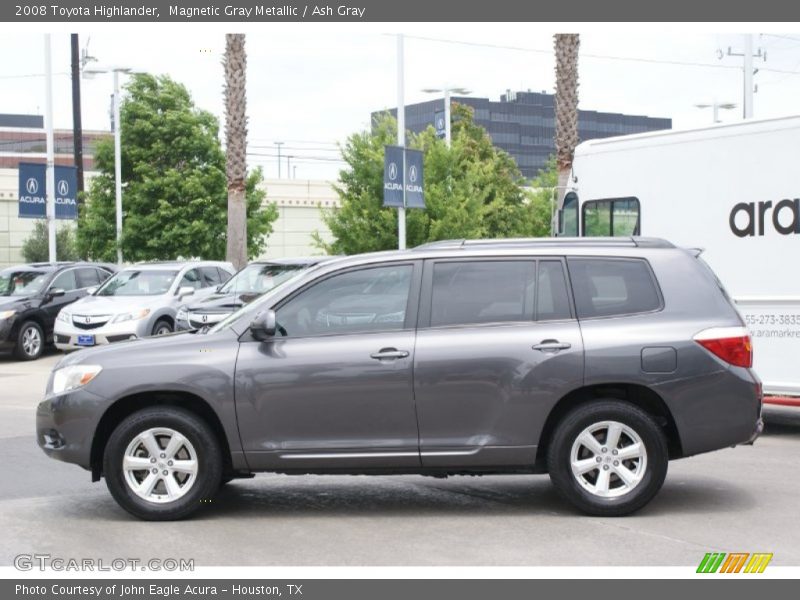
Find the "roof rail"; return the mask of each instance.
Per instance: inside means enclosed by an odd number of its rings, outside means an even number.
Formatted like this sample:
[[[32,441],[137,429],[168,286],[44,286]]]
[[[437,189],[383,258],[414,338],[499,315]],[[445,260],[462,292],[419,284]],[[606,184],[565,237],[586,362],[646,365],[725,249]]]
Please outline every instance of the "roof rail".
[[[435,241],[416,246],[413,250],[452,249],[459,248],[484,248],[518,246],[523,247],[550,246],[605,246],[620,247],[669,248],[674,246],[668,241],[658,238],[636,237],[627,236],[625,237],[582,237],[518,238],[470,240],[463,239]]]

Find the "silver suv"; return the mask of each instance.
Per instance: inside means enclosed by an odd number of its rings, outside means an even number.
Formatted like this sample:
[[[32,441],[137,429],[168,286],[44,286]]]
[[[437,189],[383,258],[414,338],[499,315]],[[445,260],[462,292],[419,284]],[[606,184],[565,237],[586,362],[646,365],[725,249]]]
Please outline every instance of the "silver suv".
[[[174,331],[177,309],[188,298],[201,298],[210,294],[233,275],[234,269],[230,263],[211,261],[182,261],[141,263],[122,269],[98,288],[93,288],[90,294],[61,310],[55,322],[54,339],[56,347],[62,350],[70,350],[151,336],[163,335]]]
[[[753,441],[761,429],[761,383],[753,371],[749,333],[724,290],[696,251],[677,248],[666,241],[640,238],[438,242],[409,251],[368,254],[327,261],[255,301],[202,335],[187,334],[90,350],[64,357],[54,370],[37,413],[37,441],[49,456],[85,467],[97,481],[104,476],[112,496],[131,514],[156,521],[184,517],[205,504],[223,482],[257,472],[450,475],[548,472],[559,491],[580,510],[593,515],[623,515],[641,508],[653,498],[664,481],[669,460]]]

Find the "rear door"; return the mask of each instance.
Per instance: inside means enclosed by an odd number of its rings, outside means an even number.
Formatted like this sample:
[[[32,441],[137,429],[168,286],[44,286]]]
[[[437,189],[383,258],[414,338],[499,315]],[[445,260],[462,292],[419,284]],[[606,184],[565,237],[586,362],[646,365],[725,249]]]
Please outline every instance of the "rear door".
[[[425,266],[414,365],[414,387],[419,426],[422,466],[433,467],[533,465],[538,438],[545,419],[555,402],[569,391],[581,385],[583,374],[583,349],[581,335],[570,297],[564,261],[560,258],[510,258],[430,259]]]

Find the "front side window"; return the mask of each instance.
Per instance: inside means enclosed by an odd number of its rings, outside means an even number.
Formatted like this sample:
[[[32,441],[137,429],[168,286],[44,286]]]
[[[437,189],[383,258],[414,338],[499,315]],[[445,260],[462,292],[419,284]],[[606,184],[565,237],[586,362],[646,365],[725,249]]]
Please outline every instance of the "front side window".
[[[276,312],[279,334],[294,337],[301,337],[364,332],[398,330],[404,327],[413,269],[412,265],[393,265],[384,267],[368,268],[334,275],[308,287],[282,305]]]
[[[578,196],[573,192],[569,192],[564,199],[561,214],[561,235],[565,236],[578,237]]]
[[[506,322],[532,321],[534,316],[535,260],[504,261],[440,262],[434,264],[431,305],[431,327]]]
[[[62,289],[67,292],[78,289],[78,285],[76,281],[76,269],[70,269],[56,276],[49,289]]]
[[[47,279],[49,274],[47,272],[35,271],[21,271],[5,270],[0,273],[0,295],[7,296],[25,296],[37,293],[41,290]]]
[[[655,311],[661,307],[661,300],[652,273],[646,261],[639,259],[627,259],[571,258],[568,262],[578,316],[580,318],[627,315]]]
[[[95,295],[102,296],[146,296],[166,294],[172,285],[177,275],[177,271],[137,269],[131,269],[119,272],[109,279],[98,291]]]
[[[586,201],[583,206],[583,235],[587,237],[607,237],[640,235],[640,206],[637,198],[626,198]]]

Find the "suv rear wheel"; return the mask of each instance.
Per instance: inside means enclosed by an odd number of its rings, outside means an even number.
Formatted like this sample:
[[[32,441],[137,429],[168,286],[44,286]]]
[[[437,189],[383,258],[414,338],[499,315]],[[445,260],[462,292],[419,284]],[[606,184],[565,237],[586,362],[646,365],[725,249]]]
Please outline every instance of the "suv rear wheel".
[[[219,486],[222,475],[222,456],[219,442],[206,422],[191,412],[179,408],[165,406],[148,408],[133,414],[120,423],[113,432],[105,448],[103,468],[108,489],[117,502],[129,513],[146,520],[174,520],[186,517],[212,498]]]
[[[634,512],[649,502],[661,488],[667,472],[668,452],[664,434],[649,414],[635,406],[621,401],[606,400],[582,405],[567,414],[557,426],[548,450],[548,466],[551,479],[558,490],[575,506],[588,514],[600,516],[620,516]]]

